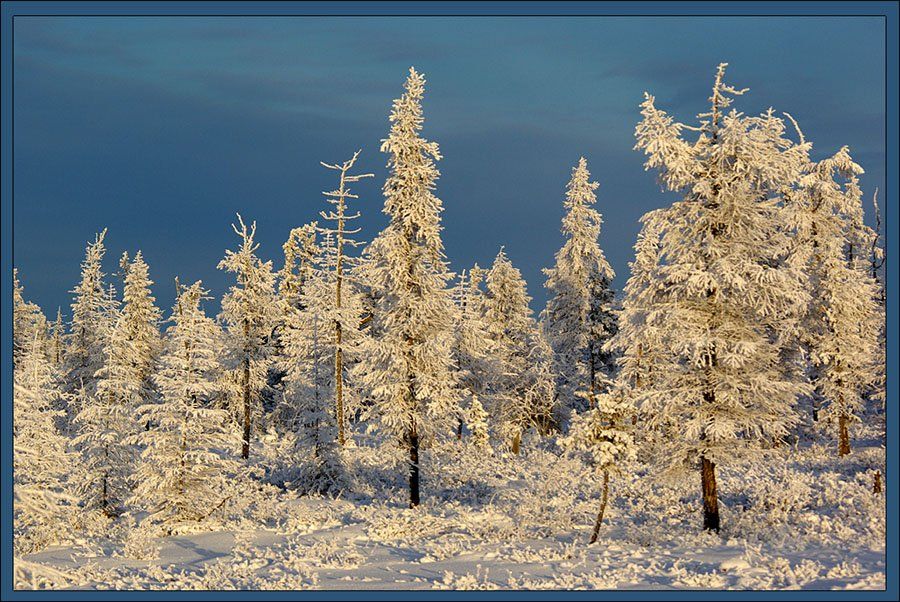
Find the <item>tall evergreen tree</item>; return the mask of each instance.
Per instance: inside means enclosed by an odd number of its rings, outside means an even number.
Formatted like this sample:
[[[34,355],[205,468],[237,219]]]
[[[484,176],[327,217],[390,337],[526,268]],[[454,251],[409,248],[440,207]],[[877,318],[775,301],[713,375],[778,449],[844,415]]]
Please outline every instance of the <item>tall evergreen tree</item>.
[[[327,212],[319,212],[322,219],[333,224],[330,228],[324,228],[320,231],[335,238],[333,267],[334,275],[334,309],[337,315],[341,316],[345,295],[351,292],[345,282],[345,263],[351,262],[350,258],[345,256],[345,247],[356,247],[363,244],[351,237],[361,229],[347,229],[347,223],[360,217],[360,212],[347,213],[347,201],[360,198],[350,190],[350,185],[366,178],[375,177],[371,173],[359,174],[350,174],[361,151],[356,151],[350,159],[340,164],[320,163],[326,168],[339,172],[339,185],[337,189],[323,193],[326,199],[334,208]],[[348,327],[356,332],[361,317],[357,316],[352,324],[348,324],[342,319],[333,319],[334,335],[334,396],[335,416],[338,432],[338,442],[342,447],[345,443],[344,368],[344,345],[343,340]]]
[[[439,173],[435,163],[440,157],[438,145],[419,136],[424,122],[421,104],[424,93],[425,78],[411,67],[403,95],[393,103],[390,134],[382,143],[381,150],[388,154],[390,174],[383,187],[385,199],[384,210],[391,222],[369,248],[368,284],[373,290],[373,314],[371,330],[375,335],[361,373],[361,381],[368,390],[386,430],[403,441],[409,456],[410,507],[420,502],[420,442],[450,430],[450,422],[457,414],[457,390],[451,355],[452,301],[447,285],[450,277],[444,256],[440,232],[441,200],[433,193]]]
[[[561,406],[568,408],[579,408],[579,392],[586,392],[589,405],[612,375],[614,368],[613,358],[602,346],[616,333],[616,318],[612,310],[614,295],[610,285],[615,275],[599,245],[602,217],[594,208],[598,183],[591,182],[586,160],[583,156],[573,169],[564,204],[566,212],[561,229],[567,241],[557,253],[555,267],[543,270],[547,277],[545,285],[550,294],[542,319],[546,335],[553,349]]]
[[[151,398],[153,387],[151,380],[161,345],[159,330],[160,311],[156,306],[151,291],[152,281],[149,277],[149,268],[139,250],[132,261],[126,265],[124,282],[122,311],[115,328],[123,330],[122,336],[130,345],[130,366],[133,374],[133,378],[139,387],[141,401],[145,402]],[[127,262],[127,255],[122,259]]]
[[[75,420],[77,431],[74,443],[82,455],[81,481],[78,488],[85,509],[101,511],[110,518],[119,514],[129,491],[127,480],[133,468],[134,450],[129,440],[138,430],[135,411],[140,402],[141,384],[133,377],[132,360],[133,356],[132,347],[124,328],[119,328],[121,317],[113,288],[110,284],[104,295],[105,310],[95,331],[104,343],[101,366],[97,371],[93,393],[85,384],[78,393],[81,400]]]
[[[460,389],[462,396],[457,434],[458,438],[462,438],[462,429],[472,403],[479,396],[484,395],[491,380],[495,375],[500,366],[496,356],[497,346],[491,337],[484,316],[484,300],[481,286],[486,272],[476,264],[468,273],[464,270],[460,275],[453,292],[456,309],[454,316],[454,326],[453,359],[457,370]]]
[[[518,454],[522,435],[533,426],[548,428],[552,418],[554,391],[551,366],[552,354],[533,317],[525,281],[501,248],[486,279],[485,320],[490,337],[497,346],[496,356],[500,363],[500,368],[492,380],[490,410],[498,436],[509,444],[512,451]]]
[[[108,323],[108,316],[111,308],[102,269],[102,261],[106,251],[104,241],[106,233],[105,228],[87,245],[84,259],[81,265],[81,280],[72,292],[75,296],[71,306],[72,314],[67,343],[64,366],[67,392],[72,393],[76,399],[85,397],[77,394],[84,392],[88,398],[96,394],[97,376],[105,358],[104,349],[106,343],[104,330]],[[76,406],[70,410],[70,418],[83,408]]]
[[[288,323],[283,339],[288,369],[285,394],[287,405],[293,416],[294,455],[302,469],[294,482],[298,488],[326,493],[336,493],[347,486],[339,451],[338,420],[346,420],[334,403],[338,382],[352,384],[352,380],[347,378],[347,367],[357,361],[362,340],[358,326],[362,312],[361,300],[349,281],[344,282],[341,307],[337,307],[334,291],[337,274],[338,251],[333,234],[326,231],[316,267],[305,284],[301,300],[305,310],[295,311]],[[335,351],[339,345],[334,324],[340,324],[343,335],[340,342],[343,361],[339,380],[336,376]],[[347,387],[345,401],[353,408],[355,387]]]
[[[677,466],[700,466],[705,528],[718,531],[720,524],[715,466],[755,452],[786,434],[796,419],[793,406],[797,396],[809,388],[782,369],[781,354],[785,341],[796,331],[799,311],[808,301],[800,272],[785,262],[789,241],[780,193],[794,185],[808,159],[808,144],[794,144],[784,136],[785,123],[771,111],[754,118],[734,111],[726,112],[734,96],[744,93],[723,83],[725,63],[719,67],[712,94],[710,112],[700,115],[699,137],[692,143],[681,138],[684,127],[655,106],[654,98],[648,94],[642,106],[643,119],[636,128],[637,148],[647,154],[646,168],[659,170],[662,183],[670,190],[682,192],[684,198],[661,212],[658,278],[667,283],[649,319],[661,330],[666,350],[657,354],[652,385],[642,393],[652,409],[645,413],[647,426],[662,430],[668,460]]]
[[[68,479],[75,466],[75,460],[67,450],[67,442],[58,429],[58,419],[62,413],[58,408],[62,394],[58,372],[45,355],[39,337],[35,335],[14,369],[13,422],[13,524],[16,553],[29,553],[54,542],[54,533],[64,532],[74,499],[68,492]]]
[[[140,462],[134,476],[133,504],[148,509],[152,520],[170,529],[180,524],[202,521],[226,500],[230,479],[237,469],[227,450],[238,442],[231,428],[227,410],[210,406],[210,397],[215,389],[219,368],[218,353],[222,343],[220,329],[204,312],[201,305],[207,294],[199,281],[180,292],[173,309],[164,347],[154,379],[161,395],[160,403],[144,404],[140,409],[141,418],[155,426],[136,437],[143,446]]]
[[[268,371],[274,355],[273,334],[279,315],[275,294],[275,284],[271,261],[263,262],[256,254],[259,245],[255,242],[256,222],[248,228],[238,214],[239,227],[231,225],[242,241],[237,251],[227,250],[224,259],[218,264],[218,268],[235,274],[237,281],[223,298],[220,319],[228,327],[226,340],[228,367],[237,373],[240,392],[241,418],[243,437],[241,457],[248,460],[250,450],[252,426],[255,417],[258,422],[262,417],[262,392],[267,385]]]
[[[792,197],[792,218],[797,231],[797,248],[795,257],[807,272],[810,288],[816,292],[810,300],[801,337],[808,347],[812,364],[816,391],[824,403],[824,417],[837,428],[838,454],[850,454],[849,423],[858,419],[864,404],[863,396],[878,377],[880,315],[878,283],[872,278],[867,252],[871,233],[862,222],[862,206],[858,178],[863,170],[852,159],[846,146],[835,155],[812,165],[801,181],[801,187]]]

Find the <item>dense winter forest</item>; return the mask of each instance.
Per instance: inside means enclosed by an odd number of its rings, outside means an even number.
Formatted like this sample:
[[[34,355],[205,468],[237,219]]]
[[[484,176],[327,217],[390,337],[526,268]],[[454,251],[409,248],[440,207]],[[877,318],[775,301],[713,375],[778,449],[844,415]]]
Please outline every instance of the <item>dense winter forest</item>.
[[[280,266],[259,258],[255,222],[236,215],[234,244],[217,266],[234,277],[216,316],[203,282],[177,281],[177,301],[167,312],[156,306],[150,268],[139,250],[124,254],[109,274],[105,229],[88,242],[68,314],[49,317],[26,297],[27,274],[14,273],[14,518],[17,588],[654,588],[884,588],[885,288],[877,194],[861,190],[850,149],[816,149],[788,113],[744,114],[732,105],[747,91],[726,84],[724,63],[716,71],[708,109],[690,126],[663,111],[648,92],[634,134],[647,171],[680,200],[644,215],[624,291],[612,290],[613,271],[604,255],[601,216],[596,177],[581,157],[561,195],[564,243],[545,271],[549,302],[536,316],[526,283],[501,246],[493,264],[453,272],[443,250],[437,143],[423,138],[425,78],[413,68],[390,112],[388,136],[380,142],[390,173],[383,185],[385,228],[368,242],[359,239],[356,182],[373,176],[355,168],[359,153],[331,165],[335,188],[324,195],[321,213],[291,231]]]

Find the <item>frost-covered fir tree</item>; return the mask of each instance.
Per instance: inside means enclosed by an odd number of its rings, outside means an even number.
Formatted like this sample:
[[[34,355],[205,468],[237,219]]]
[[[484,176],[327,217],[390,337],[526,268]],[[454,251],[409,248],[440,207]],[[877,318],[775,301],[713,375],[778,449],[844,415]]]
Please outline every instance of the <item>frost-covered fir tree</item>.
[[[477,264],[467,273],[464,269],[459,276],[457,284],[454,288],[454,300],[456,307],[454,326],[453,358],[458,374],[459,385],[462,396],[457,435],[461,439],[463,424],[467,422],[465,418],[474,399],[483,394],[498,368],[495,353],[497,345],[491,338],[484,317],[484,301],[481,286],[485,273]]]
[[[333,278],[334,282],[333,305],[336,319],[333,320],[334,336],[334,396],[335,416],[338,432],[338,442],[342,447],[345,443],[344,364],[344,337],[358,330],[361,315],[357,311],[352,323],[347,322],[342,312],[345,303],[344,296],[348,296],[350,283],[345,283],[345,264],[352,268],[352,260],[345,255],[345,247],[354,248],[363,244],[352,237],[361,229],[348,229],[346,224],[360,217],[360,212],[347,213],[347,201],[360,198],[350,190],[350,185],[366,178],[374,177],[372,173],[356,174],[351,173],[361,151],[356,151],[350,159],[339,164],[329,164],[322,162],[321,165],[339,173],[339,188],[324,193],[327,201],[334,207],[327,212],[320,212],[321,218],[333,225],[320,231],[334,238],[333,264]]]
[[[304,285],[311,276],[313,271],[318,251],[316,243],[316,234],[318,230],[318,224],[314,221],[297,228],[291,229],[288,240],[283,244],[284,262],[283,268],[278,272],[278,299],[289,308],[303,309],[301,299]]]
[[[42,347],[47,334],[47,321],[41,310],[36,304],[26,301],[24,297],[24,290],[18,278],[18,270],[14,268],[13,273],[13,356],[14,364],[23,355],[29,351],[34,342],[35,336],[37,336]]]
[[[98,510],[111,517],[119,514],[129,491],[127,479],[133,468],[134,452],[129,440],[139,429],[135,412],[141,400],[141,383],[134,378],[132,364],[132,346],[125,329],[116,327],[122,320],[111,284],[104,296],[106,311],[98,328],[99,336],[105,343],[102,362],[96,373],[97,378],[93,394],[85,384],[78,393],[81,400],[75,420],[77,435],[73,442],[82,455],[78,491],[86,510]]]
[[[620,471],[623,462],[633,459],[636,454],[636,448],[630,426],[630,415],[633,410],[629,403],[623,390],[614,388],[610,391],[594,395],[594,406],[586,412],[573,417],[568,435],[564,440],[564,444],[570,451],[587,455],[591,466],[602,475],[601,503],[589,543],[596,543],[608,501],[610,475]]]
[[[870,275],[878,286],[877,302],[879,310],[879,348],[876,369],[875,379],[872,386],[871,399],[878,404],[883,421],[883,438],[886,438],[886,410],[885,406],[886,398],[886,298],[885,273],[886,255],[883,238],[883,226],[880,208],[878,202],[878,189],[873,195],[873,206],[875,221],[875,225],[871,232],[869,256],[870,268]]]
[[[75,395],[83,390],[89,398],[96,392],[97,374],[102,366],[104,359],[105,336],[104,329],[108,325],[109,301],[102,269],[102,261],[106,251],[104,244],[106,230],[104,229],[87,245],[84,259],[81,265],[81,278],[77,286],[71,292],[75,295],[71,308],[72,312],[64,364],[66,391]],[[77,406],[70,410],[70,418],[82,409]]]
[[[153,395],[153,384],[151,380],[161,344],[159,332],[160,311],[155,305],[155,301],[150,288],[153,282],[149,277],[149,269],[139,250],[129,264],[127,255],[123,255],[124,283],[122,310],[114,327],[115,331],[114,338],[127,345],[124,357],[125,364],[124,369],[129,373],[126,377],[132,381],[131,387],[136,390],[135,407],[149,401]]]
[[[58,538],[66,536],[74,500],[68,490],[68,478],[76,464],[75,460],[67,450],[67,441],[58,430],[58,419],[63,413],[57,406],[62,393],[57,370],[45,355],[38,336],[33,336],[32,341],[15,365],[13,405],[13,523],[16,554],[30,553],[51,544]]]
[[[293,487],[325,493],[337,493],[348,485],[338,449],[339,444],[337,407],[334,403],[337,383],[342,383],[348,408],[354,408],[356,400],[355,390],[347,368],[358,360],[362,336],[358,326],[363,310],[360,298],[349,279],[344,281],[341,308],[337,307],[335,294],[338,254],[334,235],[328,230],[324,235],[320,253],[316,260],[316,267],[307,281],[301,299],[304,309],[293,314],[282,337],[287,368],[285,402],[293,416],[294,460],[300,469],[293,479]],[[341,379],[336,378],[335,352],[338,345],[335,324],[340,324],[343,336],[340,343],[342,351]]]
[[[618,372],[616,378],[617,393],[625,396],[633,405],[641,400],[640,391],[652,384],[654,367],[662,364],[666,349],[663,335],[665,330],[656,318],[656,314],[663,306],[662,302],[666,291],[666,282],[660,276],[660,233],[662,229],[660,218],[663,212],[650,211],[641,218],[642,227],[634,247],[635,259],[629,263],[630,276],[624,289],[624,296],[617,320],[617,333],[606,344],[607,351],[618,355]],[[632,416],[635,420],[642,409],[638,406],[634,405]]]
[[[547,278],[545,284],[550,296],[541,317],[546,335],[553,349],[558,383],[559,403],[566,408],[579,408],[579,392],[589,391],[588,401],[592,406],[594,397],[602,390],[614,370],[613,358],[602,346],[616,331],[616,319],[611,306],[615,295],[610,286],[615,274],[600,248],[599,241],[602,217],[595,208],[597,182],[591,182],[586,159],[581,157],[577,166],[573,168],[564,203],[566,214],[561,225],[566,241],[557,253],[555,267],[543,270]]]
[[[526,284],[519,270],[515,268],[501,248],[486,278],[485,312],[484,317],[490,338],[496,346],[495,356],[500,364],[490,386],[490,411],[494,428],[500,439],[508,443],[513,453],[518,453],[522,436],[533,425],[547,431],[553,418],[554,377],[551,368],[552,352],[534,320],[529,304],[531,299],[527,293]]]
[[[284,419],[291,420],[292,413],[284,414],[280,411],[284,407],[276,402],[283,397],[285,385],[284,380],[288,370],[287,359],[284,354],[282,338],[284,330],[294,311],[303,309],[300,299],[304,284],[309,278],[313,268],[317,251],[315,240],[317,229],[317,222],[311,222],[300,227],[292,229],[287,240],[282,246],[284,257],[283,267],[276,275],[277,284],[276,303],[277,309],[271,344],[273,361],[269,368],[267,383],[276,401],[275,407],[271,419],[276,430],[292,430],[292,426],[283,424]]]
[[[371,287],[373,308],[371,330],[375,336],[369,346],[366,361],[360,365],[360,381],[369,393],[382,425],[388,433],[401,439],[409,454],[410,506],[419,504],[419,451],[421,442],[451,430],[451,422],[457,415],[457,392],[451,352],[453,304],[447,285],[450,275],[445,261],[440,233],[441,200],[433,193],[439,173],[435,163],[440,157],[438,145],[421,137],[423,118],[421,103],[424,93],[425,78],[411,67],[403,95],[393,103],[390,134],[382,143],[381,150],[389,155],[388,166],[390,173],[383,188],[385,198],[384,211],[390,218],[390,223],[369,247],[366,272],[367,285]]]
[[[698,137],[691,143],[681,136],[685,127],[657,108],[649,93],[642,105],[642,120],[636,128],[637,148],[647,154],[646,169],[657,169],[665,188],[682,193],[684,198],[661,212],[658,277],[667,284],[650,315],[654,325],[660,328],[666,350],[656,354],[652,384],[642,392],[649,409],[644,414],[647,427],[661,430],[668,464],[683,467],[700,465],[705,529],[719,530],[716,466],[757,451],[786,434],[796,420],[793,406],[797,397],[809,388],[782,368],[782,346],[796,333],[799,309],[805,307],[809,297],[802,285],[802,274],[785,262],[789,243],[780,193],[793,185],[808,161],[808,144],[795,144],[785,137],[785,122],[770,111],[754,118],[728,109],[734,97],[744,92],[723,83],[725,63],[717,71],[709,112],[702,114]]]
[[[228,496],[229,481],[238,469],[230,455],[239,438],[233,432],[227,410],[210,406],[210,395],[214,392],[219,368],[218,353],[222,343],[220,330],[213,320],[205,315],[201,305],[207,294],[199,281],[180,291],[171,316],[164,347],[154,379],[161,396],[159,403],[144,404],[140,410],[141,419],[153,425],[152,429],[140,433],[136,440],[144,447],[134,478],[132,503],[149,511],[151,520],[170,530],[177,525],[202,521],[219,508]]]
[[[861,192],[857,181],[863,169],[852,160],[845,146],[835,155],[812,165],[801,181],[801,187],[792,197],[792,220],[795,224],[798,247],[795,256],[807,271],[810,288],[816,292],[810,300],[801,337],[807,346],[814,371],[813,383],[824,405],[822,414],[837,430],[838,454],[850,454],[849,424],[858,419],[864,404],[863,397],[877,377],[881,318],[878,303],[879,292],[877,283],[872,277],[867,252],[871,233],[862,222]]]
[[[231,225],[242,242],[236,251],[227,250],[224,259],[218,264],[218,268],[234,274],[237,282],[222,299],[222,311],[219,318],[227,327],[226,345],[227,367],[236,373],[240,395],[240,412],[243,435],[241,457],[245,459],[249,457],[253,419],[258,422],[262,417],[261,391],[267,386],[268,371],[274,355],[273,333],[279,317],[275,294],[275,281],[271,261],[264,262],[256,254],[259,245],[255,242],[256,225],[254,221],[249,229],[238,214],[239,227]]]

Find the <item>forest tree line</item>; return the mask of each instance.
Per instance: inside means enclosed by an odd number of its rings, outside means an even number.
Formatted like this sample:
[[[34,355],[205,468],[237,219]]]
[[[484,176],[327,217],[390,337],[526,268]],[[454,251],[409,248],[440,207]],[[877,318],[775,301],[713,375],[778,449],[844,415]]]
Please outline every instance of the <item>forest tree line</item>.
[[[574,167],[564,196],[563,245],[545,276],[549,300],[539,316],[533,314],[525,280],[501,247],[492,265],[452,272],[441,241],[441,201],[436,192],[440,149],[422,136],[424,77],[411,68],[403,93],[392,105],[389,135],[380,143],[390,173],[382,188],[388,225],[367,244],[357,238],[354,183],[373,175],[355,172],[358,152],[342,163],[323,164],[337,180],[317,220],[291,230],[280,269],[259,257],[255,225],[236,216],[234,245],[217,266],[234,277],[216,317],[206,315],[210,295],[201,282],[178,282],[176,303],[164,317],[154,299],[149,267],[140,251],[121,256],[115,275],[104,274],[105,230],[88,243],[67,322],[59,311],[52,322],[26,295],[14,274],[14,453],[16,535],[26,541],[68,508],[115,518],[127,508],[143,508],[158,525],[202,521],[216,511],[242,477],[264,435],[279,442],[282,464],[265,473],[277,485],[332,495],[352,486],[344,477],[343,456],[362,432],[404,449],[411,508],[421,501],[422,451],[444,439],[490,452],[497,447],[518,454],[527,433],[559,437],[563,446],[590,458],[601,486],[601,507],[592,537],[596,539],[607,501],[609,478],[636,456],[662,471],[699,471],[706,529],[720,530],[716,467],[764,451],[788,451],[802,424],[816,424],[832,436],[836,455],[851,454],[853,422],[883,415],[885,385],[884,256],[879,230],[865,225],[860,173],[847,148],[819,161],[811,158],[812,146],[789,114],[744,115],[730,106],[745,91],[724,83],[725,63],[717,71],[708,109],[693,126],[676,121],[647,93],[635,131],[636,147],[665,189],[679,194],[679,201],[643,215],[627,284],[619,296],[611,287],[615,274],[603,254],[596,188],[584,157]]]

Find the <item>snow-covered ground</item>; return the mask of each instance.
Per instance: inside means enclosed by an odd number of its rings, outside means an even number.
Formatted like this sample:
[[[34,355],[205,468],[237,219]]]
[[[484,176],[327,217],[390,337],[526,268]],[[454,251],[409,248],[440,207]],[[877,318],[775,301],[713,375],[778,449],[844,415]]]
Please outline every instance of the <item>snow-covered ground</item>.
[[[553,440],[528,439],[520,456],[478,454],[455,443],[426,452],[423,505],[408,510],[399,457],[373,447],[352,447],[345,453],[356,488],[338,499],[304,496],[259,483],[223,518],[165,538],[151,537],[128,517],[69,544],[54,546],[17,560],[17,587],[224,589],[421,589],[440,588],[595,589],[652,588],[825,589],[839,588],[884,589],[885,580],[885,507],[883,494],[872,494],[875,470],[883,472],[884,452],[874,439],[845,459],[837,459],[832,445],[808,444],[777,452],[750,465],[722,467],[719,482],[723,529],[719,535],[700,531],[699,479],[690,474],[668,483],[655,478],[638,462],[612,480],[612,501],[597,544],[587,545],[598,502],[598,481],[588,466],[559,452]]]

